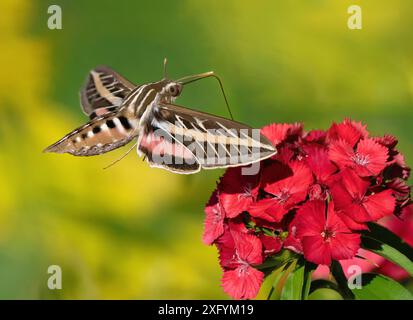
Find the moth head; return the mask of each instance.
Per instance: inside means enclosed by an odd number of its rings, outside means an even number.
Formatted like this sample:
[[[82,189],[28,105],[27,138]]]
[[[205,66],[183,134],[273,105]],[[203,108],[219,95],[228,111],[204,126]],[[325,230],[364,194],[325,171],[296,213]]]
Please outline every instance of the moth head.
[[[170,82],[164,87],[164,91],[163,89],[165,95],[174,98],[178,97],[181,93],[183,88],[183,86],[181,83],[175,82]]]

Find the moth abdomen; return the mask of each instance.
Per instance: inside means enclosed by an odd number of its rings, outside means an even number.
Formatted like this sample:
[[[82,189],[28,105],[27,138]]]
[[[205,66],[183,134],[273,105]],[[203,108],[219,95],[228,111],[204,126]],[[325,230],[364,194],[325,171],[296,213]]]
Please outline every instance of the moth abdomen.
[[[137,123],[136,119],[131,119],[125,114],[113,113],[92,120],[84,125],[74,130],[55,143],[45,149],[44,152],[67,153],[77,156],[90,156],[105,153],[122,146],[131,141],[137,134]]]

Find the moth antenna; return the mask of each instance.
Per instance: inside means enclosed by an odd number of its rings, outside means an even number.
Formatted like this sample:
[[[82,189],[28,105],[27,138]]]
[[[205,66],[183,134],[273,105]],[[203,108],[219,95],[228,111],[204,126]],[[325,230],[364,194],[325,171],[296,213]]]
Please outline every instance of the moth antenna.
[[[217,75],[213,74],[213,76],[219,83],[221,90],[222,93],[226,104],[227,109],[231,118],[231,120],[234,120],[233,115],[230,108],[227,98],[227,97],[225,93],[223,85],[221,80]]]
[[[165,57],[163,62],[164,74],[164,78],[167,79],[168,79],[167,70],[167,58]]]
[[[215,78],[218,82],[225,101],[227,109],[232,120],[234,120],[228,101],[221,79],[212,71],[204,73],[203,73],[184,77],[177,80],[177,82],[179,82],[183,84],[184,85],[209,77],[211,77]]]
[[[103,168],[104,170],[109,168],[111,167],[120,161],[124,158],[135,148],[138,143],[138,141],[136,141],[132,146],[126,153],[116,160],[111,163],[107,166]]]

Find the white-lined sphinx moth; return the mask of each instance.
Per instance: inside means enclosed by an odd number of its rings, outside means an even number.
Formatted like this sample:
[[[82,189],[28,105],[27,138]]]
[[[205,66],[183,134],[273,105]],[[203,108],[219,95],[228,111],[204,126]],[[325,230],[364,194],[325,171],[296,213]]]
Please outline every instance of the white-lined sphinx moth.
[[[241,123],[205,113],[185,108],[174,104],[175,99],[180,95],[185,84],[204,78],[215,75],[211,72],[187,77],[174,81],[164,78],[159,81],[136,86],[108,67],[101,66],[92,70],[80,92],[81,104],[84,112],[91,119],[86,124],[74,130],[44,150],[45,152],[68,153],[77,156],[89,156],[102,154],[125,145],[136,138],[138,154],[143,154],[151,166],[163,168],[173,172],[186,174],[198,172],[201,168],[210,169],[250,164],[270,157],[276,153],[275,148],[257,129],[253,129]]]

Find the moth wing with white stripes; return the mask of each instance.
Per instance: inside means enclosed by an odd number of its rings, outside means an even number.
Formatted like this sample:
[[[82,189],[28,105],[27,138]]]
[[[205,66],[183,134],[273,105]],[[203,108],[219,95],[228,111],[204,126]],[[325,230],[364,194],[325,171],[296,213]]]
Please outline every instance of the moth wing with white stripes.
[[[151,167],[163,168],[174,173],[185,174],[192,174],[200,171],[201,167],[198,160],[190,150],[183,144],[179,141],[174,140],[173,136],[168,132],[156,126],[148,125],[139,137],[138,152],[139,155],[144,154],[146,160]]]
[[[125,145],[138,135],[137,130],[137,122],[136,118],[130,117],[127,109],[122,107],[113,112],[108,112],[91,120],[84,125],[74,130],[55,143],[45,149],[44,152],[67,153],[77,156],[90,156],[102,154],[110,151]]]
[[[136,86],[132,83],[108,67],[104,66],[99,66],[90,71],[90,72],[83,87],[80,89],[80,99],[83,112],[92,119],[96,117],[115,110],[122,104],[124,100]]]
[[[154,107],[150,128],[144,136],[140,138],[139,148],[147,157],[152,166],[160,166],[174,172],[187,173],[193,173],[199,171],[200,167],[207,169],[230,167],[250,164],[270,157],[276,153],[276,149],[269,140],[260,134],[258,129],[254,129],[241,123],[198,111],[172,104],[160,104]],[[159,136],[164,136],[162,144],[157,141],[162,140]],[[154,141],[153,136],[159,137]],[[154,157],[155,147],[157,152]],[[157,130],[160,134],[154,134]],[[166,160],[172,160],[169,164]],[[179,160],[176,164],[174,160]]]

